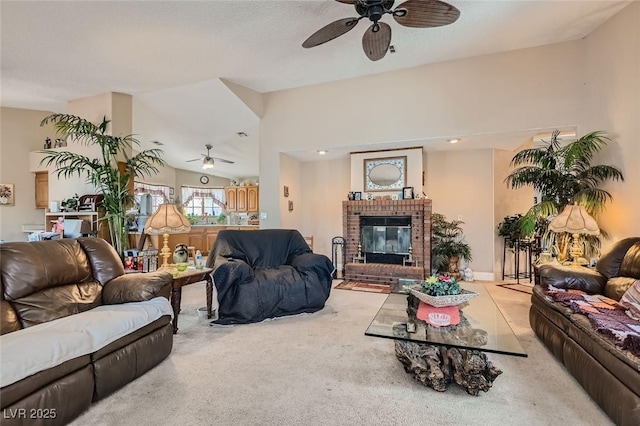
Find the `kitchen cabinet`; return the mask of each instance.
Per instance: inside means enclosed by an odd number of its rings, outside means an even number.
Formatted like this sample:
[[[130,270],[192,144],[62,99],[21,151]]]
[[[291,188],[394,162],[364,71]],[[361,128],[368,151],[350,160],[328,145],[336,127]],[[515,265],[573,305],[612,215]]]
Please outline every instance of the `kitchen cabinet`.
[[[203,225],[201,226],[192,226],[189,233],[170,234],[168,244],[172,254],[177,244],[182,243],[194,247],[194,250],[200,250],[204,257],[207,255],[213,246],[220,230],[257,230],[260,226],[236,226],[214,225]],[[154,247],[161,249],[163,240],[162,235],[152,235],[147,237]],[[129,235],[130,247],[133,248],[137,247],[140,237],[140,233],[132,233]]]
[[[259,198],[258,186],[248,186],[247,189],[247,212],[258,212]]]
[[[242,212],[246,212],[247,210],[247,187],[237,187],[237,210],[235,211]]]
[[[226,200],[227,205],[226,210],[228,212],[259,212],[259,187],[255,185],[249,185],[247,186],[229,187],[225,188]]]
[[[46,171],[35,172],[35,207],[38,209],[46,209],[49,207],[48,196],[49,191],[48,172]]]
[[[227,187],[226,189],[225,187],[226,203],[226,208],[227,212],[235,212],[237,209],[237,188],[235,187]]]
[[[205,244],[205,236],[204,232],[195,232],[193,227],[188,236],[188,246],[191,246],[195,248],[195,250],[199,250],[203,253],[208,252],[208,248],[206,251],[204,247],[211,247],[207,244]]]

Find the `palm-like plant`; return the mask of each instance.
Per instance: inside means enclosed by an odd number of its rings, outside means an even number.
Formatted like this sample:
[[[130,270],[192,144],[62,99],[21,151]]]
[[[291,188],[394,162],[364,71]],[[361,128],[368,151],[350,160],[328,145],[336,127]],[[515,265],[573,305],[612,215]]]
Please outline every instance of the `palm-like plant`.
[[[447,221],[445,216],[437,213],[433,213],[432,218],[431,255],[432,267],[440,272],[454,272],[449,270],[450,259],[454,257],[461,257],[468,262],[472,260],[470,245],[464,241],[463,231],[461,226],[464,222],[457,220]]]
[[[54,114],[42,119],[41,126],[52,123],[57,132],[67,139],[87,146],[96,145],[100,147],[101,158],[93,158],[67,151],[42,150],[45,155],[40,164],[53,165],[58,177],[67,178],[77,174],[79,176],[86,175],[87,181],[99,190],[104,196],[103,205],[105,212],[104,219],[108,221],[111,243],[121,256],[128,247],[128,240],[126,232],[126,209],[134,204],[133,194],[129,193],[127,186],[131,179],[159,173],[158,167],[167,163],[161,158],[162,151],[158,149],[143,150],[132,157],[129,153],[133,147],[141,143],[131,135],[123,136],[112,136],[107,133],[109,121],[105,116],[100,124],[96,124],[77,116],[66,114]]]
[[[559,130],[552,133],[550,141],[539,147],[521,150],[513,158],[510,165],[516,167],[506,179],[507,185],[514,189],[531,185],[540,195],[540,201],[530,208],[523,218],[522,223],[523,234],[530,235],[536,230],[542,234],[546,231],[546,219],[562,211],[566,205],[576,203],[583,205],[590,214],[595,216],[604,209],[604,204],[612,199],[611,193],[598,187],[603,182],[608,180],[625,181],[622,172],[614,167],[606,165],[591,165],[592,158],[610,139],[598,131],[589,133],[563,147],[558,140]],[[535,229],[541,225],[545,229]]]

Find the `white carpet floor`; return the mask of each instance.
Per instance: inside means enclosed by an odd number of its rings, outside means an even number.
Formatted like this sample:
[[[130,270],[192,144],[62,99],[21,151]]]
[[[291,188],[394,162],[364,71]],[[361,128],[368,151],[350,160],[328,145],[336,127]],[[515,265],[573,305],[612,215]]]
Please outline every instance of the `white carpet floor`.
[[[527,358],[490,354],[490,358],[504,373],[497,378],[492,389],[475,398],[453,384],[446,393],[439,393],[418,383],[405,373],[399,361],[395,358],[393,340],[364,336],[365,330],[387,296],[380,294],[334,289],[324,310],[313,314],[290,317],[256,324],[228,327],[209,327],[208,320],[198,317],[196,309],[206,304],[204,282],[184,287],[178,333],[174,339],[174,348],[168,359],[140,378],[93,406],[72,424],[79,425],[418,425],[612,425],[609,419],[537,339],[528,325],[529,295],[485,283],[528,354]]]

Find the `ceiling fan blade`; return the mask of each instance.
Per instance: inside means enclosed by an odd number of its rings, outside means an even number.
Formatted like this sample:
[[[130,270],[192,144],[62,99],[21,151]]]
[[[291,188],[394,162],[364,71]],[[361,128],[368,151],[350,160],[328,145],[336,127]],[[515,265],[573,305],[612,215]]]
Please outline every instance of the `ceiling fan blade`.
[[[375,61],[382,59],[388,51],[391,40],[391,28],[387,23],[379,22],[371,25],[364,34],[362,42],[365,53],[370,60]],[[376,26],[378,27],[376,31]]]
[[[437,0],[408,0],[397,7],[393,13],[394,19],[400,24],[407,27],[420,28],[436,27],[450,24],[456,21],[460,15],[460,11],[456,7],[444,2]],[[406,13],[402,12],[406,9]]]
[[[213,158],[215,160],[221,161],[221,162],[230,164],[234,164],[236,162],[229,160],[225,159],[216,157],[210,157]]]
[[[360,20],[357,18],[345,18],[333,22],[325,26],[310,36],[302,45],[305,48],[311,48],[327,42],[340,36],[353,29]]]
[[[186,160],[186,162],[188,162],[201,161],[201,158],[196,158],[198,159]]]

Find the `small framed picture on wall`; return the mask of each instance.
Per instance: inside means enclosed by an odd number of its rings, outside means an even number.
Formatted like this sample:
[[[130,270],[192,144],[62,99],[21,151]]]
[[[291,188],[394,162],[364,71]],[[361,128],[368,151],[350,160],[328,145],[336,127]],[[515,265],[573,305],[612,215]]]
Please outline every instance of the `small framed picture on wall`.
[[[413,187],[404,187],[403,190],[403,199],[413,199],[414,195],[413,194]]]

